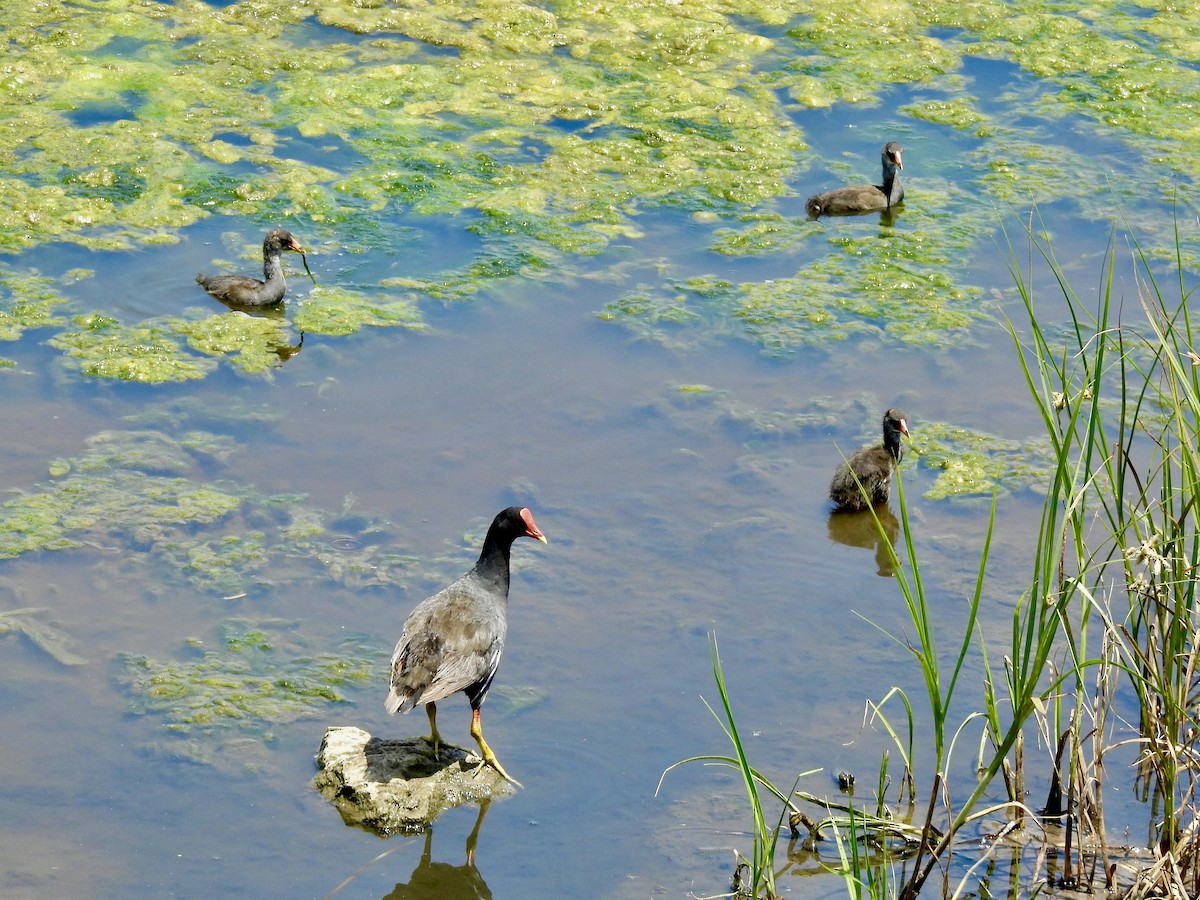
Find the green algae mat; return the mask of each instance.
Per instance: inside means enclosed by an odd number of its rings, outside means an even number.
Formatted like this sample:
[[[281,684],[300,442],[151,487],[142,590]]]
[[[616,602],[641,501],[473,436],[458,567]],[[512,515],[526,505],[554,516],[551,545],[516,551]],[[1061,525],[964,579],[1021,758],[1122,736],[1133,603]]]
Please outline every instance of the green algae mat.
[[[0,84],[0,254],[0,339],[48,341],[79,377],[158,383],[203,379],[223,363],[250,377],[268,377],[305,333],[344,337],[366,327],[422,329],[424,306],[483,298],[503,285],[569,284],[663,251],[646,233],[651,222],[683,230],[701,260],[663,260],[655,279],[627,285],[595,314],[634,335],[678,346],[732,337],[779,356],[861,337],[940,346],[961,342],[987,309],[966,265],[1013,212],[1068,196],[1086,221],[1111,223],[1119,210],[1151,250],[1173,246],[1162,204],[1188,207],[1192,176],[1199,168],[1200,16],[1192,3],[884,2],[863,9],[838,2],[437,3],[127,3],[95,1],[6,6],[0,16],[8,47]],[[138,321],[82,306],[77,288],[90,271],[47,274],[20,265],[22,252],[61,241],[98,251],[162,253],[201,219],[228,218],[233,250],[249,265],[264,228],[282,222],[319,249],[317,286],[290,304],[288,323],[195,307]],[[865,128],[839,131],[836,151],[817,156],[807,130],[860,111],[926,150],[906,152],[909,201],[893,227],[807,222],[802,197],[837,180],[875,178],[878,149]],[[320,264],[322,257],[387,255],[447,233],[461,235],[466,255],[430,276],[354,278]],[[970,75],[970,59],[999,67],[996,87]],[[760,260],[776,277],[754,280],[737,260]],[[1184,253],[1195,260],[1194,237],[1184,236]]]

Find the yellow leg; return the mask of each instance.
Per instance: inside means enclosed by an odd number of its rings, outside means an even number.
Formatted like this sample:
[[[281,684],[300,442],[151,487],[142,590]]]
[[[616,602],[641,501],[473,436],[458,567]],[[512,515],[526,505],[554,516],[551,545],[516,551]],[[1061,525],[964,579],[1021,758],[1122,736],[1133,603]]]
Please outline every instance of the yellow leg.
[[[432,702],[428,702],[425,706],[431,729],[431,734],[428,739],[432,746],[434,757],[436,758],[438,754],[441,740],[436,724],[436,705]]]
[[[479,746],[482,760],[481,765],[489,765],[507,781],[518,787],[522,787],[521,783],[507,774],[484,739],[482,732],[479,709],[474,709],[470,731],[471,735],[475,739]]]

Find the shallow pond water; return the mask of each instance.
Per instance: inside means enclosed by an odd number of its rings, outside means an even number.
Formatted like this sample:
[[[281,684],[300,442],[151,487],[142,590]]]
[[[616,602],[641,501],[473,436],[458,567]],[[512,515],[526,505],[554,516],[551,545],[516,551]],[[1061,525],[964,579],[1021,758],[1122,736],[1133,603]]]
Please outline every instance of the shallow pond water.
[[[1094,289],[1111,233],[1129,227],[1155,254],[1170,248],[1172,213],[1178,210],[1185,260],[1195,256],[1188,143],[1177,122],[1156,131],[1127,109],[1078,102],[1079,92],[1114,89],[1105,54],[1133,27],[1121,16],[1077,34],[1092,14],[1019,3],[1007,36],[989,4],[963,4],[960,22],[933,23],[922,4],[896,5],[888,32],[915,42],[906,74],[881,61],[891,45],[826,54],[840,4],[680,10],[648,4],[613,20],[563,4],[495,11],[292,6],[273,19],[254,4],[2,14],[20,56],[4,87],[29,118],[3,147],[10,215],[1,224],[5,357],[4,546],[0,591],[7,617],[0,655],[5,682],[0,894],[7,896],[508,897],[709,895],[721,892],[750,841],[741,785],[719,769],[668,765],[729,747],[702,699],[715,700],[707,641],[715,633],[751,759],[772,780],[830,794],[837,769],[874,773],[887,736],[862,724],[864,702],[919,681],[903,647],[904,607],[868,532],[830,515],[824,492],[839,455],[875,438],[884,407],[904,407],[914,432],[966,428],[992,457],[1018,460],[1001,481],[984,632],[1002,642],[1026,573],[1040,505],[1036,476],[1038,427],[1002,316],[1022,317],[1008,267],[1032,208],[1080,291]],[[550,543],[515,545],[508,650],[484,712],[489,742],[524,789],[488,808],[448,812],[427,836],[375,837],[347,827],[310,786],[323,729],[345,723],[393,737],[422,733],[425,718],[385,715],[386,658],[410,607],[470,565],[490,516],[511,502],[530,505]],[[952,635],[986,529],[990,485],[945,498],[936,468],[912,453],[902,475],[924,574]],[[280,222],[307,244],[316,286],[290,256],[287,310],[252,329],[201,293],[194,272],[255,271],[262,232]],[[897,218],[803,219],[806,195],[851,180],[876,180],[880,145],[903,142],[908,200]],[[1015,41],[1068,41],[1100,60],[1064,75],[1035,66]],[[1142,19],[1158,38],[1145,46],[1195,73],[1184,25],[1166,12]],[[793,895],[834,896],[843,887],[798,856],[780,886]],[[442,705],[443,736],[468,744],[469,707],[460,696]],[[92,151],[37,136],[64,121]],[[1048,276],[1035,266],[1047,318],[1062,308]],[[1144,812],[1110,810],[1114,826],[1140,828]],[[477,872],[463,868],[475,826]],[[73,59],[80,77],[54,80]]]

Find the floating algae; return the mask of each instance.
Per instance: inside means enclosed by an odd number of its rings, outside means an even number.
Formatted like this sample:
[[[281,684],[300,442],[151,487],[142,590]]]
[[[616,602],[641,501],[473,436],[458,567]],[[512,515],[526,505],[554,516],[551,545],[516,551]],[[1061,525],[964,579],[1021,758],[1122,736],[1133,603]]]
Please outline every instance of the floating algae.
[[[129,694],[129,713],[152,718],[177,738],[174,742],[161,742],[157,749],[199,762],[219,763],[224,755],[240,760],[246,750],[245,738],[257,749],[274,738],[271,728],[301,719],[320,716],[333,706],[347,703],[346,688],[369,681],[384,651],[364,637],[346,637],[333,650],[315,653],[295,622],[234,620],[222,622],[216,646],[206,650],[200,641],[186,641],[179,659],[157,660],[140,654],[121,653],[122,674],[118,677]]]
[[[0,101],[10,125],[0,137],[0,251],[12,253],[58,241],[108,251],[179,241],[186,227],[215,214],[263,223],[294,220],[333,252],[372,253],[403,246],[413,234],[461,230],[478,238],[472,259],[433,276],[398,284],[340,286],[303,313],[312,329],[336,336],[370,326],[420,327],[420,301],[474,299],[500,279],[577,278],[587,257],[643,239],[646,212],[674,214],[713,228],[710,245],[722,255],[808,255],[782,283],[712,275],[739,284],[728,296],[683,304],[698,316],[682,330],[659,314],[695,272],[663,268],[663,280],[630,290],[644,314],[608,310],[640,333],[688,344],[736,333],[773,355],[865,334],[912,343],[952,344],[977,320],[970,301],[979,294],[962,267],[995,227],[996,210],[1068,195],[1086,220],[1112,222],[1114,194],[1151,253],[1175,240],[1162,222],[1161,203],[1190,202],[1182,186],[1200,166],[1194,109],[1200,102],[1200,37],[1187,9],[1130,9],[1111,3],[1075,8],[1046,0],[917,2],[851,10],[834,0],[806,4],[651,2],[624,7],[562,3],[542,7],[436,2],[409,9],[336,0],[316,10],[249,1],[225,5],[5,7],[0,22],[9,38]],[[951,131],[938,167],[913,160],[913,191],[899,223],[920,242],[925,259],[904,261],[884,243],[831,249],[822,229],[781,213],[817,160],[804,135],[804,110],[835,105],[889,107],[902,131],[935,126]],[[196,338],[203,326],[170,320],[102,323],[105,314],[75,309],[76,320],[52,341],[88,376],[158,384],[202,378],[215,369],[217,339]],[[63,329],[56,303],[25,307],[8,329],[0,294],[0,331],[11,339],[40,324]],[[1006,91],[986,97],[965,59],[1009,67]],[[272,364],[264,351],[219,353],[245,372],[265,373]],[[888,267],[906,267],[904,302],[889,307],[882,299]],[[1083,141],[1028,136],[1067,119]],[[193,355],[178,339],[180,326],[209,348]],[[873,310],[848,311],[865,289]],[[1193,260],[1196,239],[1184,233],[1182,253]],[[802,286],[807,278],[823,286],[824,301]],[[884,326],[914,301],[912,317]],[[387,296],[394,285],[406,291],[398,306]]]

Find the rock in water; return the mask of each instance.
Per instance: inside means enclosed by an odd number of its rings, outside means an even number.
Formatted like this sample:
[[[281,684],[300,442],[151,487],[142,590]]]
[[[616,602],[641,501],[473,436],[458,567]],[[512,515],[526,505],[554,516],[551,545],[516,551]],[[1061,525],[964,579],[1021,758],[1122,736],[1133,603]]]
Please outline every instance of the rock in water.
[[[513,787],[492,767],[480,767],[481,758],[460,748],[442,745],[439,760],[424,737],[398,740],[376,738],[356,726],[328,727],[316,758],[318,772],[313,785],[337,807],[345,822],[380,835],[417,832],[429,826],[446,809],[513,793]]]

